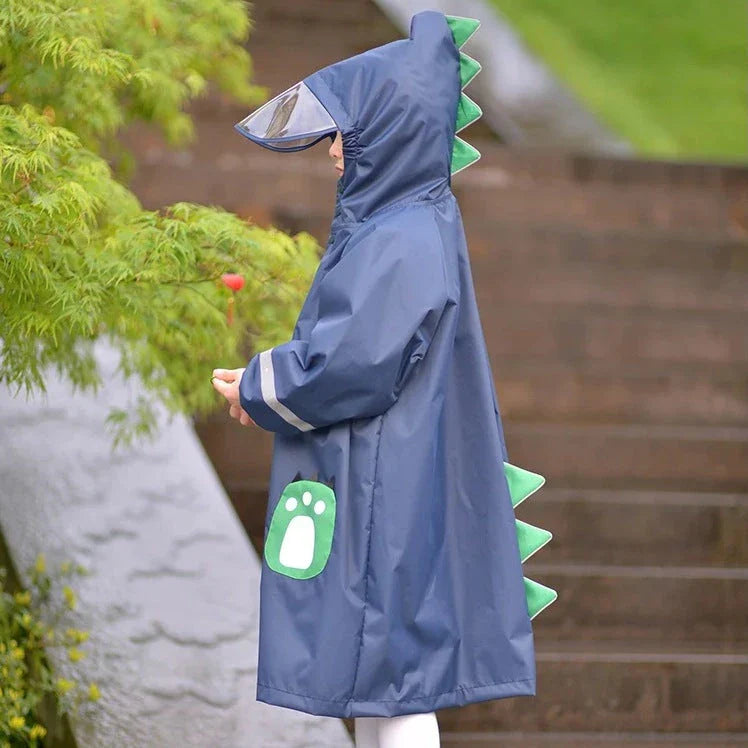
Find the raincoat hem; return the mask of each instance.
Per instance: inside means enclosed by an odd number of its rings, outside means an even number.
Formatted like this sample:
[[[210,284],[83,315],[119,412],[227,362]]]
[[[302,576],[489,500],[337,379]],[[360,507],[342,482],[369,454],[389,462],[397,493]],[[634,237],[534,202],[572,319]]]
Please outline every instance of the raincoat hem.
[[[258,682],[256,696],[259,701],[273,705],[289,708],[315,715],[345,718],[361,716],[394,716],[413,713],[422,713],[484,701],[513,697],[536,695],[536,678],[528,678],[474,686],[463,686],[453,690],[429,696],[405,700],[370,700],[360,699],[338,700],[327,700],[296,693],[264,684]]]

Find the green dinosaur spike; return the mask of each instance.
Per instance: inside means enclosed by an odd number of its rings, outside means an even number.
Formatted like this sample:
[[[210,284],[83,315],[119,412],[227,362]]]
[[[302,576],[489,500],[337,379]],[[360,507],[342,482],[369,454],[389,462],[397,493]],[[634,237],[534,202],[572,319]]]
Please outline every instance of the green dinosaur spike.
[[[524,576],[524,583],[529,614],[531,620],[550,605],[557,599],[558,595],[556,591]]]
[[[473,122],[482,116],[482,111],[478,105],[469,98],[466,94],[462,93],[459,100],[458,105],[456,124],[456,128],[455,132],[459,132]]]
[[[515,519],[520,552],[521,562],[523,563],[552,539],[552,532]]]
[[[460,70],[461,88],[465,88],[480,71],[482,67],[480,63],[466,54],[461,52],[460,55]]]
[[[455,137],[452,153],[451,166],[451,174],[453,175],[470,165],[479,159],[481,155],[479,151],[467,143],[459,137]]]
[[[480,26],[480,20],[464,17],[447,15],[446,20],[452,32],[455,44],[458,48],[462,47]]]
[[[545,484],[545,477],[539,474],[518,467],[507,462],[504,462],[505,473],[511,494],[512,506],[516,508],[519,504]]]

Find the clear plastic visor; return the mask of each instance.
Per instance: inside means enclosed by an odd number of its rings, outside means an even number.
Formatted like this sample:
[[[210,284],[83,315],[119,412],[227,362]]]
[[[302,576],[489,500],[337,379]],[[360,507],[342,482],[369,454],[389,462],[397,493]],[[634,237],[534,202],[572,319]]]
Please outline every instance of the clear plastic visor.
[[[275,150],[299,150],[312,145],[338,129],[335,122],[317,98],[303,82],[300,82],[278,95],[235,125],[236,129],[250,139]]]

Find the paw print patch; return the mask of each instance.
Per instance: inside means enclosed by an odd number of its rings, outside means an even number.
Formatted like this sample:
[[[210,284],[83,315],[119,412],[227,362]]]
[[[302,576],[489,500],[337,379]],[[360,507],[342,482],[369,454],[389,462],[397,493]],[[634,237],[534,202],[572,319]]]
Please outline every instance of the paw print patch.
[[[268,566],[276,572],[298,579],[307,579],[315,576],[323,570],[330,554],[335,521],[336,501],[333,486],[313,480],[294,480],[285,487],[273,514],[265,544],[265,556]]]

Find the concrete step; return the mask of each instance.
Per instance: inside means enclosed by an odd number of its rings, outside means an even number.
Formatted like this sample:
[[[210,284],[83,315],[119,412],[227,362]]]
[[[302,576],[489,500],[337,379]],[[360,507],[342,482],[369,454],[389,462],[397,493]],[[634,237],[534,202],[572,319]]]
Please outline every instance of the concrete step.
[[[599,268],[612,274],[613,281],[618,271],[640,271],[641,275],[630,275],[638,282],[657,270],[676,270],[683,283],[689,283],[690,293],[698,289],[702,272],[718,281],[726,274],[736,273],[724,281],[729,285],[745,282],[748,271],[748,242],[724,236],[721,232],[681,231],[677,228],[645,229],[634,227],[599,229],[570,226],[559,222],[523,221],[497,215],[487,219],[464,219],[464,225],[476,284],[484,270],[512,273],[517,269],[526,273],[531,266],[549,272],[554,268],[583,267],[588,273]],[[315,206],[308,193],[314,189],[309,183],[296,186],[297,196],[290,204],[284,204],[270,195],[257,196],[255,206],[245,205],[245,214],[269,216],[272,223],[293,232],[301,230],[309,231],[324,245],[329,234],[332,210],[329,200],[329,186],[322,180],[318,194],[320,206]],[[718,300],[704,299],[709,304],[721,304]]]
[[[646,491],[621,491],[554,489],[545,487],[515,511],[519,519],[553,531],[553,540],[538,561],[592,565],[603,563],[624,566],[698,567],[737,568],[748,566],[748,502],[743,494],[705,494]],[[232,501],[258,552],[262,551],[267,495],[266,487],[252,488],[240,483],[228,486]]]
[[[497,246],[497,253],[488,261],[472,263],[473,271],[483,290],[507,303],[536,304],[541,307],[547,305],[582,304],[599,307],[610,307],[617,310],[661,310],[706,312],[731,311],[745,313],[748,309],[748,273],[730,273],[701,269],[698,274],[674,268],[618,268],[615,263],[590,265],[584,262],[567,262],[562,266],[548,266],[527,258],[525,262],[503,263],[501,256],[501,246]]]
[[[539,562],[568,563],[596,565],[601,563],[624,566],[748,567],[748,495],[616,490],[559,489],[546,486],[516,508],[516,516],[524,521],[553,531],[553,541],[537,557]],[[264,514],[265,496],[261,494],[259,506]]]
[[[492,363],[497,393],[504,417],[511,421],[562,422],[650,423],[695,425],[699,424],[744,426],[748,424],[748,367],[743,370],[739,366],[715,367],[709,364],[698,366],[690,362],[675,365],[647,362],[646,366],[599,359],[574,364],[555,360],[526,360],[515,357],[498,356],[493,354]]]
[[[732,235],[730,205],[724,196],[699,190],[692,190],[680,192],[642,185],[627,190],[615,185],[581,185],[575,184],[522,186],[510,182],[504,187],[499,186],[503,176],[484,167],[472,176],[468,169],[460,182],[457,176],[453,185],[466,225],[475,220],[488,220],[494,217],[530,223],[552,221],[563,225],[582,227],[595,230],[632,227],[662,229],[670,228],[717,232]]]
[[[485,165],[480,168],[474,167],[455,177],[452,187],[458,198],[465,223],[497,219],[523,221],[529,224],[551,222],[596,230],[632,227],[658,229],[671,229],[714,232],[739,238],[743,234],[735,226],[729,198],[724,194],[696,188],[673,189],[658,185],[638,184],[631,187],[605,183],[549,182],[527,183],[513,178],[502,170]],[[470,142],[481,150],[482,143]]]
[[[724,492],[744,494],[748,492],[748,430],[739,427],[673,426],[666,425],[542,424],[507,422],[504,428],[510,461],[546,476],[550,488],[587,488]]]
[[[661,646],[669,641],[716,641],[748,648],[748,568],[684,567],[565,563],[556,563],[550,545],[525,564],[525,575],[557,590],[559,599],[537,618],[536,633],[539,641],[625,641],[650,642]]]
[[[490,148],[483,154],[484,164],[503,169],[517,179],[525,182],[556,181],[567,181],[591,184],[608,183],[626,187],[641,184],[665,186],[674,189],[685,187],[730,194],[741,197],[748,186],[748,168],[744,165],[728,165],[711,162],[675,161],[595,154],[574,153],[551,147],[524,147],[520,145],[511,147]]]
[[[550,544],[525,564],[526,575],[558,590],[560,598],[535,621],[536,640],[545,646],[589,642],[657,647],[679,642],[700,642],[702,647],[719,640],[724,654],[748,648],[748,631],[743,623],[748,615],[748,575],[746,545],[745,501],[740,497],[714,497],[714,507],[725,510],[720,520],[727,524],[716,532],[703,532],[698,523],[699,515],[709,516],[710,506],[692,507],[690,512],[682,512],[688,497],[669,497],[673,503],[656,507],[642,504],[645,494],[620,496],[609,515],[602,506],[595,514],[578,509],[565,519],[558,492],[545,488],[517,509],[518,518],[549,529],[555,534]],[[267,489],[240,485],[228,485],[230,497],[258,553],[262,555]],[[621,521],[627,510],[634,520]],[[554,513],[553,500],[560,504]],[[615,521],[622,522],[616,533]]]
[[[683,310],[647,309],[616,309],[602,304],[525,304],[507,302],[485,284],[478,283],[476,293],[481,320],[489,350],[497,362],[506,357],[553,359],[567,363],[600,360],[640,365],[644,362],[735,364],[743,368],[748,358],[748,334],[743,313],[723,312],[695,312]]]
[[[609,269],[650,271],[675,268],[681,273],[692,272],[697,281],[701,272],[725,273],[735,271],[741,273],[748,271],[748,241],[724,236],[719,233],[686,231],[674,227],[661,229],[617,228],[586,229],[565,225],[559,222],[543,222],[539,220],[531,223],[495,216],[480,220],[464,221],[474,271],[500,264],[509,268],[527,263],[539,268],[566,267],[568,263],[579,263],[587,266],[600,264]],[[326,215],[316,220],[328,219]]]
[[[484,167],[471,177],[471,169],[457,176],[453,185],[468,232],[478,228],[490,247],[496,246],[506,223],[525,228],[553,226],[557,232],[582,231],[597,233],[652,232],[655,238],[663,233],[701,235],[711,242],[746,244],[748,233],[734,228],[730,198],[722,193],[695,189],[669,189],[656,186],[638,185],[628,188],[607,184],[562,183],[518,184],[500,170]],[[222,203],[226,208],[240,212],[289,210],[313,224],[316,215],[331,216],[335,195],[335,179],[326,150],[322,145],[304,152],[288,154],[269,153],[233,132],[232,125],[248,113],[245,105],[215,103],[201,122],[198,141],[186,152],[170,151],[161,146],[141,166],[135,185],[139,195],[163,194],[164,184],[172,183],[178,173],[190,198]],[[133,128],[127,142],[142,152],[147,141],[158,142],[143,128]],[[285,76],[279,88],[291,85]]]
[[[505,435],[510,461],[546,476],[548,489],[610,489],[731,493],[748,494],[748,442],[745,428],[731,427],[580,424],[518,423],[504,421]],[[272,450],[272,433],[241,427],[222,412],[195,422],[197,430],[225,486],[261,489],[266,483]]]
[[[745,706],[745,684],[748,678],[748,654],[724,654],[718,646],[711,651],[707,648],[667,648],[655,650],[587,646],[583,649],[576,647],[537,648],[538,682],[536,696],[488,701],[440,711],[438,715],[441,727],[447,733],[490,733],[498,731],[543,732],[622,732],[627,731],[648,732],[727,733],[745,734],[748,729]]]
[[[748,746],[748,732],[735,733],[715,732],[708,733],[680,732],[545,732],[541,733],[497,731],[491,732],[448,732],[442,731],[440,735],[440,745],[444,748],[707,748],[711,747],[726,748],[730,746]]]

